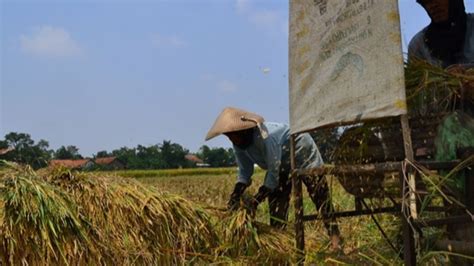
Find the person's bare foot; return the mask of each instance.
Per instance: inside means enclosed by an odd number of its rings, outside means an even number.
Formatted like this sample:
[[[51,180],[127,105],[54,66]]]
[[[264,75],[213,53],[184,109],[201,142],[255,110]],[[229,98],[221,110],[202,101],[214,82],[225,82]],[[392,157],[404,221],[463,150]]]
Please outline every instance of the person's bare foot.
[[[340,236],[336,234],[330,236],[331,248],[332,251],[338,251],[342,250],[342,242]]]

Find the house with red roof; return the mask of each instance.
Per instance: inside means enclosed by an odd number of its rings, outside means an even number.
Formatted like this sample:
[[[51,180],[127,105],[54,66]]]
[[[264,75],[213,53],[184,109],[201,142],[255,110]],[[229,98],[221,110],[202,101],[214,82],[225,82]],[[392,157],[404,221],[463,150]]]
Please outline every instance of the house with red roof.
[[[105,170],[121,170],[126,168],[126,167],[125,163],[120,160],[116,157],[112,156],[113,157],[108,157],[96,158],[94,161],[96,165]]]
[[[64,167],[71,169],[80,170],[89,170],[93,169],[96,165],[93,160],[89,159],[59,159],[55,160],[51,160],[49,163],[50,166],[55,167],[61,166]]]

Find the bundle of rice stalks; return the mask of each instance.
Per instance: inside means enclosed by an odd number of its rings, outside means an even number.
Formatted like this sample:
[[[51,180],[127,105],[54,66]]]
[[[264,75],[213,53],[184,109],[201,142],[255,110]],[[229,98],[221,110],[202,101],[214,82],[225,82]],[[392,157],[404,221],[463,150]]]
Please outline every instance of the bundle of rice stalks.
[[[204,211],[182,198],[149,189],[135,181],[118,178],[96,177],[72,173],[65,169],[57,169],[50,172],[43,172],[44,176],[40,176],[29,168],[17,166],[13,169],[2,172],[0,191],[3,214],[0,221],[0,264],[98,264],[150,264],[165,265],[196,261],[210,261],[214,259],[213,252],[220,242],[210,218]]]
[[[294,237],[285,231],[274,228],[256,221],[248,210],[244,209],[240,209],[222,221],[222,234],[223,244],[218,253],[222,256],[237,258],[247,262],[260,263],[287,263],[291,262],[292,258],[296,251],[295,246]]]
[[[474,69],[457,69],[447,70],[420,60],[412,60],[405,66],[405,73],[407,100],[409,112],[413,114],[425,114],[433,112],[445,112],[450,111],[458,104],[462,94],[473,103],[474,101],[473,93],[474,85]],[[461,92],[464,87],[465,93]]]
[[[168,194],[149,188],[134,180],[117,177],[92,176],[59,168],[35,173],[31,168],[14,166],[7,171],[3,171],[0,177],[0,201],[3,212],[0,222],[0,264],[72,264],[77,265],[88,264],[116,264],[125,265],[136,264],[169,265],[189,263],[208,263],[227,259],[231,262],[288,263],[294,251],[294,241],[291,235],[254,221],[248,212],[244,210],[224,219],[216,219],[207,214],[204,210],[180,197]]]
[[[57,169],[48,175],[47,179],[53,184],[66,191],[74,200],[79,207],[79,212],[89,220],[90,226],[88,233],[99,251],[100,256],[98,260],[105,263],[144,264],[174,264],[192,260],[196,257],[208,259],[213,250],[220,242],[215,232],[209,216],[199,208],[187,201],[179,197],[163,193],[145,187],[137,181],[116,177],[110,178],[71,173],[64,169]]]
[[[68,195],[57,188],[47,183],[36,175],[29,167],[22,167],[11,165],[11,171],[4,171],[2,177],[3,185],[0,191],[3,213],[0,228],[0,264],[5,265],[36,263],[45,265],[62,263],[67,264],[74,260],[88,263],[88,258],[94,255],[95,251],[88,238],[85,229],[85,222],[78,212],[74,202]]]

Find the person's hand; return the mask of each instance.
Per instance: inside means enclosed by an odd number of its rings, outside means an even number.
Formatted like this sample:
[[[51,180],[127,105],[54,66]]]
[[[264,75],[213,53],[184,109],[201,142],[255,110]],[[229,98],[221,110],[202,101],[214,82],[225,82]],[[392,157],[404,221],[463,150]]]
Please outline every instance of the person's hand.
[[[240,206],[240,199],[237,199],[233,197],[231,197],[227,203],[227,210],[232,212],[238,210],[238,209]]]
[[[230,211],[235,211],[239,209],[240,205],[240,199],[243,193],[247,187],[247,185],[242,183],[238,182],[235,186],[233,191],[227,204],[227,210]]]
[[[248,210],[251,214],[253,216],[255,216],[257,209],[259,204],[265,200],[271,192],[271,189],[268,188],[264,186],[261,186],[258,191],[255,195],[246,206]]]

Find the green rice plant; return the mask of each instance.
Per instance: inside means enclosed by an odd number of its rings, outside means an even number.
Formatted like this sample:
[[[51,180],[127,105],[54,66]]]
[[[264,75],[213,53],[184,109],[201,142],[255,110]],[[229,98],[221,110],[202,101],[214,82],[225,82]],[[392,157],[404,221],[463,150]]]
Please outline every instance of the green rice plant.
[[[232,175],[236,175],[237,171],[236,167],[231,167],[227,168],[196,168],[174,169],[146,170],[128,170],[110,171],[106,171],[102,174],[110,174],[119,176],[124,177],[143,178],[148,177],[163,177],[186,176],[196,176],[217,175],[221,175],[225,174]]]
[[[99,171],[100,175],[114,175],[124,177],[142,178],[151,177],[155,178],[160,177],[166,177],[189,176],[206,176],[225,175],[229,175],[236,176],[237,172],[237,167],[226,167],[222,168],[195,168],[173,169],[145,170],[129,170],[107,171]],[[264,171],[257,167],[254,172],[259,173]]]

